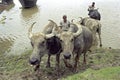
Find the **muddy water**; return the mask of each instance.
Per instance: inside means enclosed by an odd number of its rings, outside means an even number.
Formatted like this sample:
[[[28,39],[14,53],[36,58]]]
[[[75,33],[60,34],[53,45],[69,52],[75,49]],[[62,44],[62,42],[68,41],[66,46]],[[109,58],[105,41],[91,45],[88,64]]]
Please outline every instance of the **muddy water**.
[[[18,0],[14,0],[15,5],[7,7],[0,15],[0,53],[16,54],[20,54],[26,50],[31,48],[30,42],[28,38],[27,33],[28,29],[33,22],[37,22],[34,27],[33,32],[36,32],[41,31],[48,22],[48,18],[54,20],[58,25],[61,20],[62,15],[66,14],[67,15],[69,20],[80,17],[80,16],[84,17],[89,16],[86,14],[88,14],[87,10],[88,6],[89,5],[94,1],[96,2],[96,7],[99,8],[99,12],[100,12],[102,17],[101,21],[102,27],[102,35],[103,47],[109,47],[116,48],[120,48],[120,42],[119,44],[120,36],[120,32],[119,34],[120,29],[119,24],[120,26],[120,5],[120,1],[118,0],[38,0],[37,5],[36,7],[29,9],[23,9],[22,10],[21,5]]]

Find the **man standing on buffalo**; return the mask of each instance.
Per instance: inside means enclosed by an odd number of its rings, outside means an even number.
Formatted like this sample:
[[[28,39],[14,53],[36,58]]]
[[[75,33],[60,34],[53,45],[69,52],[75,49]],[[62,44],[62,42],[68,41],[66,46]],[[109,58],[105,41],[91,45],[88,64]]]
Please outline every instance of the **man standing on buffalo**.
[[[99,8],[95,9],[95,2],[92,2],[92,6],[91,4],[88,9],[89,13],[88,12],[89,17],[97,20],[101,20],[101,16],[99,12],[98,13],[98,9]]]
[[[92,5],[89,6],[88,11],[96,9],[95,8],[95,2],[92,2]]]
[[[63,31],[68,31],[69,27],[70,27],[70,23],[67,19],[67,16],[65,15],[63,15],[63,21],[60,22],[60,26]]]
[[[88,11],[89,11],[88,15],[90,15],[90,11],[93,11],[95,8],[95,2],[92,2],[92,5],[89,6]]]

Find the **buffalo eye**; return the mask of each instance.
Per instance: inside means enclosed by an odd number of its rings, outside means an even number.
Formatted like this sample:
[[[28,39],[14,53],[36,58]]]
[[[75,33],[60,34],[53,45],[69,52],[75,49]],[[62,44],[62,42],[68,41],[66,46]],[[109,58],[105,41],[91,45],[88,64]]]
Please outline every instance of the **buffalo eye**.
[[[63,43],[63,40],[60,40],[61,43]]]
[[[39,47],[44,46],[45,42],[46,41],[44,41],[40,43],[39,46]]]
[[[44,44],[46,42],[44,41],[41,43]]]
[[[60,40],[60,42],[63,42],[63,40]]]

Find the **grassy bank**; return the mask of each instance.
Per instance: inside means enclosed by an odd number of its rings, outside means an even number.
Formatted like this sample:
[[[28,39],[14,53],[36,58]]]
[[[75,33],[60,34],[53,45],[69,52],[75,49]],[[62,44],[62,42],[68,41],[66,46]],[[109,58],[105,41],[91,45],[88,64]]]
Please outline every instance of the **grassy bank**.
[[[17,78],[17,80],[58,80],[56,79],[63,80],[119,80],[120,78],[120,50],[118,49],[98,49],[92,52],[93,53],[88,53],[87,58],[87,62],[86,69],[84,70],[81,68],[83,67],[82,62],[82,56],[81,56],[79,65],[78,69],[78,73],[74,73],[67,68],[66,69],[61,59],[60,68],[60,75],[55,74],[57,73],[57,72],[55,68],[55,56],[53,56],[51,60],[52,66],[51,68],[45,68],[46,62],[47,57],[43,57],[41,65],[41,69],[40,74],[39,74],[36,76],[35,72],[34,72],[32,67],[28,64],[29,57],[32,51],[30,50],[29,50],[25,52],[21,54],[23,55],[8,55],[0,53],[0,80],[16,80],[16,76]]]
[[[29,54],[31,53],[31,49],[30,51],[26,51],[24,54],[20,55],[11,55],[1,54],[0,57],[0,62],[1,66],[0,67],[0,71],[8,73],[13,73],[13,74],[17,72],[18,73],[23,71],[29,69],[28,58],[29,60]]]
[[[85,72],[76,74],[72,76],[68,76],[68,77],[61,79],[64,80],[119,80],[120,78],[120,67],[107,67],[109,68],[104,68],[99,70],[87,69]]]

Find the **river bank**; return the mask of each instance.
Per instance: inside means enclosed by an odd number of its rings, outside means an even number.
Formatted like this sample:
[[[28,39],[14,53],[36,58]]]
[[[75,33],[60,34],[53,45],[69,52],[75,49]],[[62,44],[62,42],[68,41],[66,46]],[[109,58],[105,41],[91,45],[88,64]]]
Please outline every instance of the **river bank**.
[[[104,80],[119,80],[120,76],[120,49],[106,49],[100,48],[90,53],[88,53],[87,58],[87,65],[85,69],[82,69],[83,65],[82,64],[82,55],[80,61],[78,71],[77,73],[73,73],[73,72],[66,68],[61,59],[60,69],[60,73],[59,77],[56,73],[57,73],[57,70],[55,70],[55,55],[51,60],[52,66],[51,68],[47,68],[45,67],[47,59],[47,56],[43,57],[43,59],[41,63],[41,70],[39,74],[37,76],[33,70],[33,67],[30,66],[28,62],[30,54],[31,54],[32,50],[29,50],[25,52],[20,55],[14,56],[16,55],[10,55],[0,54],[0,80],[19,80],[74,80],[78,79],[85,80],[91,80],[88,78],[91,78],[97,80],[103,80],[104,77]],[[97,78],[98,76],[99,78],[99,79]],[[113,73],[114,75],[111,74]],[[97,73],[99,74],[96,74]],[[101,76],[102,75],[104,76]],[[93,76],[95,77],[92,77]]]

